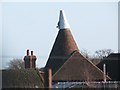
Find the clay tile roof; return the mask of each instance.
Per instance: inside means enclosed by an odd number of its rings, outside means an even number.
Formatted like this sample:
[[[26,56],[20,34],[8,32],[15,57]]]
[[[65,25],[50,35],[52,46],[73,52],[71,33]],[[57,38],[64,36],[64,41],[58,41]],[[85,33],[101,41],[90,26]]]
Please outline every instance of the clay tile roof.
[[[53,76],[53,81],[88,81],[99,80],[103,80],[103,72],[99,69],[93,64],[85,58],[77,51],[76,51],[59,69]],[[107,79],[111,79],[108,77],[107,75]]]
[[[60,68],[62,64],[63,66],[64,61],[65,63],[67,59],[74,51],[78,50],[78,48],[72,35],[70,31],[71,30],[65,29],[67,30],[59,30],[58,34],[52,49],[50,54],[46,65],[45,68],[52,68],[53,72],[53,75],[59,68],[59,66]]]
[[[19,70],[2,70],[2,88],[35,88],[36,85],[38,88],[44,88],[43,78],[42,74],[40,74],[38,70],[32,69],[21,69]]]
[[[70,28],[61,28],[62,24],[64,23],[63,27],[64,26],[67,24],[65,24],[66,19],[63,17],[65,16],[63,12],[61,10],[60,15],[61,19],[60,17],[59,23],[58,26],[60,30],[59,31],[54,44],[48,59],[47,63],[45,67],[45,69],[51,68],[52,70],[53,77],[53,81],[58,81],[63,80],[61,81],[68,80],[66,81],[71,80],[81,80],[79,81],[84,80],[103,80],[103,72],[99,69],[93,64],[90,62],[79,53],[79,50],[75,41],[71,33]],[[108,76],[107,79],[110,79]],[[61,23],[61,27],[60,25]]]

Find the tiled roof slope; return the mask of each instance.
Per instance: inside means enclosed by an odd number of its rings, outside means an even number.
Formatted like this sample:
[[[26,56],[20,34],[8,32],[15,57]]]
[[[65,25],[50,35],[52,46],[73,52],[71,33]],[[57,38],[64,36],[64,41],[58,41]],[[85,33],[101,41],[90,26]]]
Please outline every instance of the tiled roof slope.
[[[22,69],[20,70],[2,70],[2,88],[36,88],[34,87],[43,88],[44,87],[43,83],[43,79],[42,75],[40,75],[38,70],[32,69]]]
[[[65,62],[53,76],[53,81],[88,81],[99,80],[103,80],[103,72],[93,64],[85,58],[77,51],[78,52],[76,52]],[[107,75],[107,79],[111,79],[108,77]]]
[[[78,48],[72,35],[70,30],[68,29],[64,29],[66,30],[59,30],[57,37],[54,44],[48,60],[46,65],[45,68],[52,68],[53,75],[64,63],[64,61],[65,63],[67,59],[74,51],[78,50]]]

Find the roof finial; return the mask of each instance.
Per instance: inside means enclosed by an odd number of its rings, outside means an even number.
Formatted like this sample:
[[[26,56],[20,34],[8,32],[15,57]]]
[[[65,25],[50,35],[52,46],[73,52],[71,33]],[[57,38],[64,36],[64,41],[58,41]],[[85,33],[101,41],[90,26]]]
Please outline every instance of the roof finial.
[[[60,29],[70,29],[70,28],[69,24],[65,15],[64,10],[60,10],[60,13],[58,25],[57,27]]]

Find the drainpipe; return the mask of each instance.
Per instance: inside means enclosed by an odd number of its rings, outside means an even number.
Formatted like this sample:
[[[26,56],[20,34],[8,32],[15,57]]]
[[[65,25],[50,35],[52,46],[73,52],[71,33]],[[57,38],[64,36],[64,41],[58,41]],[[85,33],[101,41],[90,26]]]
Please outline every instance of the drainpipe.
[[[104,76],[104,82],[106,82],[106,66],[107,65],[103,64],[103,68]]]

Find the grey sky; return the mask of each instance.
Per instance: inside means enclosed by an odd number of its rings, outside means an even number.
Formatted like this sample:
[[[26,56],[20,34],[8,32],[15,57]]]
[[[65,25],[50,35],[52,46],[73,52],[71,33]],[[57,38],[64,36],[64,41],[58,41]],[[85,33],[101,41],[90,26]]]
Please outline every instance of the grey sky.
[[[62,3],[49,3],[35,2],[33,3],[25,2],[23,3],[3,3],[2,10],[2,44],[0,43],[1,48],[2,46],[3,63],[3,67],[7,67],[5,66],[8,61],[13,58],[23,58],[23,57],[26,53],[26,49],[30,48],[29,49],[34,51],[36,56],[38,57],[37,64],[38,67],[42,67],[44,66],[46,62],[53,45],[55,39],[58,32],[58,30],[56,27],[59,17],[59,11],[60,9],[64,9],[67,18],[71,28],[71,31],[76,42],[80,50],[85,49],[91,52],[92,53],[96,50],[108,48],[113,50],[116,51],[118,50],[118,3],[116,2],[104,2],[100,3],[100,2],[96,3],[92,2],[87,2],[83,3],[83,2],[70,3],[66,2]]]

